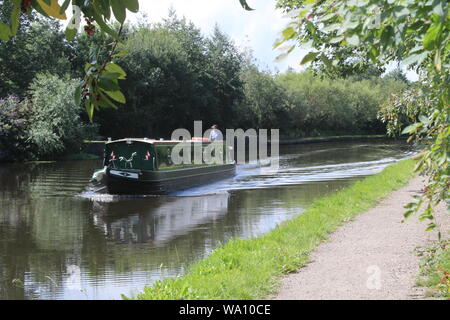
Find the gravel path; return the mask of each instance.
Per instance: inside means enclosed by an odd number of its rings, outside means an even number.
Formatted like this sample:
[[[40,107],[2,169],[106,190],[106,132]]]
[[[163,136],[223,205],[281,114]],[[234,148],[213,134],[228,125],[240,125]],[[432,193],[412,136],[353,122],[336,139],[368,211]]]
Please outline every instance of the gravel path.
[[[277,296],[269,297],[269,299],[377,299],[424,299],[424,289],[415,287],[415,279],[418,273],[419,258],[414,253],[415,247],[425,245],[428,241],[437,239],[437,232],[425,232],[426,222],[419,222],[416,215],[410,218],[404,223],[401,222],[403,217],[403,206],[410,201],[411,195],[419,192],[424,187],[423,178],[416,177],[406,186],[395,192],[381,202],[377,206],[358,216],[352,221],[342,226],[329,237],[329,241],[321,244],[310,256],[311,262],[294,274],[287,275],[283,278],[281,288]],[[445,214],[446,208],[444,204],[438,208],[437,220],[443,235],[447,236],[450,224],[450,214]]]

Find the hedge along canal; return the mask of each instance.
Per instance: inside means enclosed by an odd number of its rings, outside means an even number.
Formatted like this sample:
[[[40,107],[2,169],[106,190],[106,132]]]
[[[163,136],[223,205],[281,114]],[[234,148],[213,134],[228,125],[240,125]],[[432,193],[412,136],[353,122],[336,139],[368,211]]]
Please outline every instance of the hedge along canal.
[[[212,251],[210,255],[191,266],[188,272],[175,278],[169,278],[156,282],[152,287],[145,287],[142,292],[132,298],[141,299],[259,299],[274,293],[278,287],[280,275],[293,272],[308,262],[308,254],[333,231],[342,224],[368,209],[390,193],[405,185],[414,174],[413,171],[415,160],[404,160],[385,168],[381,173],[368,177],[351,185],[333,194],[320,199],[314,202],[300,215],[279,225],[274,229],[261,237],[250,239],[233,239],[226,244]]]

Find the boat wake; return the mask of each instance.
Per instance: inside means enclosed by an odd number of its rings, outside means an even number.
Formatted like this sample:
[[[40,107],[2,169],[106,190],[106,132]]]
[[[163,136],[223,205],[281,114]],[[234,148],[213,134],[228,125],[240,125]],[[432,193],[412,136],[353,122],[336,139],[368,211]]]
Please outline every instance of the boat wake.
[[[387,158],[380,160],[313,166],[299,167],[295,168],[287,165],[283,165],[283,159],[280,159],[280,168],[275,172],[266,169],[266,168],[253,165],[241,165],[237,166],[237,173],[234,177],[219,181],[206,185],[174,193],[175,196],[190,196],[247,189],[271,188],[281,186],[297,185],[323,181],[331,181],[341,179],[351,179],[363,176],[367,176],[381,172],[386,167],[390,164],[401,160],[408,157],[398,158]]]

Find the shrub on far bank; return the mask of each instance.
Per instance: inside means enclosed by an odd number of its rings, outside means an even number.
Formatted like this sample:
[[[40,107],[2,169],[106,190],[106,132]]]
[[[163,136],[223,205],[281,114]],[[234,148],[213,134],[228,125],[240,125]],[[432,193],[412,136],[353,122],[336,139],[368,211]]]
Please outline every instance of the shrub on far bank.
[[[289,112],[291,116],[294,136],[302,136],[356,134],[378,134],[385,133],[385,125],[377,117],[380,107],[384,103],[391,93],[401,91],[406,88],[406,84],[398,81],[376,77],[356,81],[351,79],[339,79],[321,78],[310,72],[302,72],[300,73],[288,73],[278,76],[276,80],[285,88],[290,101],[291,108]]]
[[[69,153],[79,153],[83,140],[92,138],[96,132],[96,126],[85,122],[81,117],[84,112],[81,106],[74,105],[74,90],[78,81],[47,74],[38,74],[30,86],[28,97],[21,101],[14,96],[0,101],[0,146],[3,156],[0,160],[37,160],[54,159]]]
[[[32,106],[29,100],[20,101],[19,97],[11,95],[5,99],[0,99],[0,160],[25,160],[30,151],[30,145],[27,143],[29,131]]]

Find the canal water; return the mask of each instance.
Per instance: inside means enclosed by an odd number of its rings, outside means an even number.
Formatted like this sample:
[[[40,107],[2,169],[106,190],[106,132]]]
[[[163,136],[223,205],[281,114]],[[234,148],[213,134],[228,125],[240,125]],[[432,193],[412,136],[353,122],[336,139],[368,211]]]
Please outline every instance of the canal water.
[[[387,141],[322,143],[306,145],[281,146],[280,167],[277,173],[251,164],[238,166],[235,177],[198,188],[187,190],[171,196],[124,198],[95,193],[86,187],[93,171],[101,166],[101,161],[78,161],[19,164],[0,164],[0,299],[120,299],[121,294],[131,295],[157,280],[182,274],[190,265],[233,237],[244,238],[256,237],[271,230],[278,224],[302,213],[313,200],[334,192],[360,178],[380,172],[386,165],[412,155],[413,150],[402,142]]]

